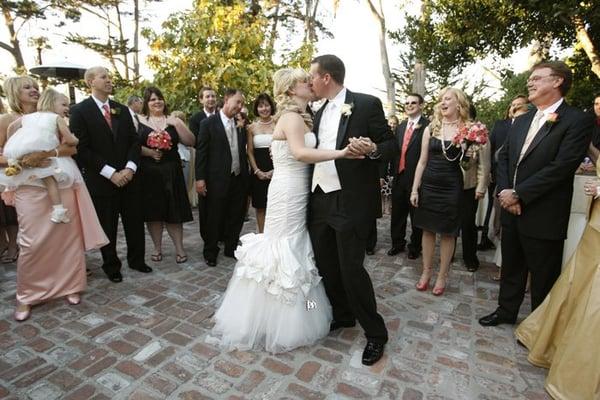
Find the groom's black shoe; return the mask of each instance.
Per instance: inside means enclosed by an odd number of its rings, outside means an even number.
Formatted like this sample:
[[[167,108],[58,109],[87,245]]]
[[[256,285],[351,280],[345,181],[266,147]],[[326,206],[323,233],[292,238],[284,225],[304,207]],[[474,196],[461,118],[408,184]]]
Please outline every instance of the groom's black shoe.
[[[479,319],[479,324],[483,326],[496,326],[502,324],[515,324],[517,318],[508,318],[501,316],[497,309],[492,313]]]
[[[393,247],[387,251],[387,255],[389,256],[393,256],[405,251],[405,247],[403,246],[399,246],[397,247],[395,246]]]
[[[216,259],[207,259],[209,258],[205,259],[206,263],[209,267],[215,267],[217,264]]]
[[[384,351],[384,344],[377,343],[368,341],[366,346],[363,352],[362,359],[362,364],[369,366],[374,364],[382,358]]]
[[[144,273],[149,273],[153,271],[152,268],[145,264],[142,264],[138,266],[130,266],[131,269]]]
[[[355,326],[357,322],[353,321],[332,321],[330,325],[330,332],[332,332],[338,329],[343,328],[350,328]]]

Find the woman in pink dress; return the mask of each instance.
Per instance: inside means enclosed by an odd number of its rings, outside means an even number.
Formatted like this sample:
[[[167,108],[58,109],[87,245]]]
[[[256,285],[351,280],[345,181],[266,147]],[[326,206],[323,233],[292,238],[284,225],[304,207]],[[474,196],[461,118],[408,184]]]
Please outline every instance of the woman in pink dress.
[[[86,289],[85,251],[104,246],[108,241],[99,223],[88,192],[84,184],[76,184],[60,190],[60,195],[65,207],[70,210],[71,223],[59,224],[52,223],[47,217],[53,208],[45,186],[21,186],[14,192],[5,192],[2,197],[16,207],[19,224],[19,239],[20,253],[17,263],[17,289],[16,294],[17,306],[13,317],[18,321],[23,321],[30,317],[32,305],[53,299],[65,297],[70,304],[75,305],[80,303],[80,293]],[[20,164],[23,168],[46,166],[50,157],[68,157],[76,153],[76,148],[62,143],[55,150],[30,153],[20,160]],[[18,104],[24,87],[37,87],[37,83],[30,77],[12,77],[5,80],[5,91],[9,104]],[[4,145],[7,136],[0,131],[0,147]],[[0,155],[0,166],[5,167],[8,161]]]

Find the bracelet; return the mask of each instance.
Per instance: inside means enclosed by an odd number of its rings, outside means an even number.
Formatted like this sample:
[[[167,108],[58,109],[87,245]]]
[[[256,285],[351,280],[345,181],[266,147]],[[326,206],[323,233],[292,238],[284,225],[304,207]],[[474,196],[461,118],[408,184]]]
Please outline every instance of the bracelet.
[[[418,191],[413,191],[412,190],[411,195],[414,194],[418,194]]]
[[[58,148],[55,148],[54,150],[56,155],[54,156],[58,158],[59,156],[59,152]]]

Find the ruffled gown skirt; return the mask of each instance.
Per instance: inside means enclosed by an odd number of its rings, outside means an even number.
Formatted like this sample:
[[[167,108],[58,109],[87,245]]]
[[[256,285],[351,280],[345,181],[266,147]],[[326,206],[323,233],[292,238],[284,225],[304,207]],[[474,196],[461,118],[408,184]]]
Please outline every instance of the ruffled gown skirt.
[[[516,331],[516,336],[529,350],[528,360],[533,364],[540,367],[549,368],[545,388],[554,399],[566,400],[585,399],[600,399],[600,352],[599,348],[600,322],[600,200],[596,200],[593,206],[590,218],[577,248],[552,289],[542,304],[527,318],[520,324]]]
[[[332,315],[331,307],[316,267],[312,248],[306,225],[306,217],[308,201],[309,176],[308,165],[293,160],[287,148],[287,142],[274,141],[272,150],[275,167],[268,194],[265,228],[264,234],[246,234],[241,239],[242,244],[236,251],[237,264],[221,303],[214,316],[215,326],[206,341],[228,350],[261,348],[273,353],[284,352],[302,346],[312,344],[328,334]],[[314,146],[314,136],[306,136],[305,140]]]

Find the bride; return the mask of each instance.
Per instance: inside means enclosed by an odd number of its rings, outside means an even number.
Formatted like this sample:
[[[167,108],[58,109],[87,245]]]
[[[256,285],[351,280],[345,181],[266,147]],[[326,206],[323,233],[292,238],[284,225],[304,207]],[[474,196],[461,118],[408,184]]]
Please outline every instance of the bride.
[[[268,193],[265,227],[263,234],[247,234],[241,238],[242,245],[236,250],[237,263],[227,289],[214,316],[215,326],[206,340],[228,350],[239,349],[263,348],[272,353],[289,351],[297,347],[311,344],[328,334],[332,316],[331,307],[316,268],[306,223],[310,176],[310,164],[341,158],[356,158],[347,148],[340,150],[316,150],[316,138],[312,131],[312,119],[305,111],[308,102],[313,96],[308,73],[301,69],[284,68],[275,72],[273,92],[277,105],[276,123],[271,148],[274,170]]]

